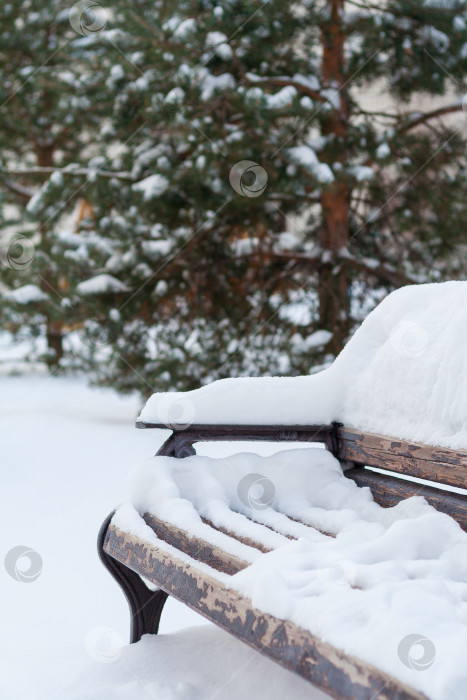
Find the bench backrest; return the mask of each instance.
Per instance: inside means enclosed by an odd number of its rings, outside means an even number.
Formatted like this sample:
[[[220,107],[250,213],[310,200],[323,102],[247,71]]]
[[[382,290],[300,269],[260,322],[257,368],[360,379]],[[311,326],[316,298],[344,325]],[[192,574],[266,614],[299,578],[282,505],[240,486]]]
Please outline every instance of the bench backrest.
[[[376,435],[342,427],[339,431],[337,458],[344,462],[349,461],[352,468],[346,470],[346,476],[353,479],[359,486],[369,486],[376,501],[384,506],[393,506],[404,498],[412,496],[422,496],[439,511],[446,513],[455,519],[463,529],[467,531],[467,495],[461,491],[467,489],[467,451],[458,451]],[[425,485],[417,480],[432,482]],[[382,473],[366,467],[378,468]]]

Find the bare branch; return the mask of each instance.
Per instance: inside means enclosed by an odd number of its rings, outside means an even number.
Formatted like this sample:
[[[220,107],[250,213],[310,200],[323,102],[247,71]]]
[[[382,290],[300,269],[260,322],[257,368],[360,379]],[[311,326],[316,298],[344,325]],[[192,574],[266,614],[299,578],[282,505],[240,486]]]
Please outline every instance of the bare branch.
[[[429,112],[423,113],[416,117],[408,120],[408,122],[398,129],[396,133],[404,133],[414,128],[419,125],[427,122],[432,119],[452,113],[462,111],[463,107],[461,102],[460,102],[438,108]]]
[[[339,260],[345,265],[347,265],[383,280],[397,287],[404,285],[413,284],[419,281],[381,262],[378,266],[369,263],[362,258],[358,259],[351,257],[343,257]]]

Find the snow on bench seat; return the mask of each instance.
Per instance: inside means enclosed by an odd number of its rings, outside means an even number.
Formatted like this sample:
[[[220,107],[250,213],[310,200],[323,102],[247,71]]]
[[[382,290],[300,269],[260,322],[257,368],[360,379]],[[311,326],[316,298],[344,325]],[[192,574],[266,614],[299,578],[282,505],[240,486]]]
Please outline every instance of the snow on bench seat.
[[[165,557],[174,556],[249,600],[254,609],[294,624],[348,654],[364,661],[435,700],[467,697],[467,673],[465,669],[465,650],[467,642],[467,536],[451,518],[433,509],[421,497],[408,498],[392,508],[382,508],[374,502],[368,489],[362,489],[344,476],[338,461],[322,448],[287,450],[268,457],[244,453],[221,459],[193,456],[182,459],[155,456],[132,471],[129,484],[129,502],[117,510],[111,525],[160,549]],[[171,531],[175,545],[185,536],[212,545],[213,550],[228,553],[217,569],[189,557],[177,547],[156,537],[158,522]],[[398,653],[401,641],[415,634],[428,639],[436,654],[420,673],[403,661]],[[225,574],[225,560],[231,566]]]
[[[178,428],[193,424],[295,425],[328,424],[337,421],[357,429],[455,449],[467,448],[467,282],[450,281],[445,283],[408,286],[393,292],[369,315],[330,368],[314,375],[289,378],[272,377],[224,379],[190,392],[153,394],[137,419],[141,426],[156,425]]]

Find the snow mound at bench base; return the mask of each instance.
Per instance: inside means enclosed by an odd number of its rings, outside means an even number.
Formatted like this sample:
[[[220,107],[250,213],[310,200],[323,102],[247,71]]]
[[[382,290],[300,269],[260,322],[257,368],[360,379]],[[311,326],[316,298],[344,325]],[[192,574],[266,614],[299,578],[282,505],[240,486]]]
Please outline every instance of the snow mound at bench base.
[[[391,508],[382,508],[373,501],[368,488],[359,488],[341,472],[339,463],[325,450],[318,447],[285,451],[266,457],[243,453],[222,459],[194,456],[179,460],[168,457],[154,457],[136,468],[130,476],[129,501],[114,515],[113,524],[175,554],[175,550],[159,540],[139,515],[149,512],[244,559],[250,566],[232,577],[212,570],[210,575],[247,596],[258,609],[281,618],[287,618],[339,648],[374,665],[425,693],[431,700],[450,700],[467,697],[467,669],[464,658],[467,645],[467,536],[451,518],[434,510],[423,498],[412,497]],[[273,550],[265,554],[207,526],[201,518],[209,519],[218,528],[238,533]],[[412,636],[428,640],[425,655]]]
[[[271,377],[226,379],[190,392],[155,394],[150,398],[138,419],[143,422],[185,427],[191,424],[328,424],[336,420],[358,429],[458,449],[467,447],[467,282],[453,282],[408,286],[393,292],[369,315],[330,368],[315,375],[290,378]]]

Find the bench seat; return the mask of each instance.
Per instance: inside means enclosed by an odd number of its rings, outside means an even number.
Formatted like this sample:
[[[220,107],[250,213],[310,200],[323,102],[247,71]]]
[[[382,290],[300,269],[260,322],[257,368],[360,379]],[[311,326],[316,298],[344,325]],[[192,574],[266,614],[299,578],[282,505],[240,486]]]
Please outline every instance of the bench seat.
[[[232,576],[247,571],[249,566],[287,541],[302,537],[304,527],[330,543],[336,534],[309,522],[301,522],[296,513],[280,511],[280,528],[274,525],[279,520],[268,521],[263,512],[247,514],[233,510],[215,523],[200,511],[198,519],[203,524],[194,529],[147,511],[140,516],[132,506],[125,504],[112,514],[103,525],[99,540],[99,550],[102,561],[121,585],[129,601],[132,617],[132,641],[137,641],[146,632],[157,632],[163,606],[169,594],[275,661],[288,668],[340,700],[406,700],[427,698],[423,693],[362,659],[337,647],[289,619],[269,614],[257,608],[250,597],[241,592],[232,582]],[[195,453],[194,445],[199,442],[222,440],[259,440],[283,442],[288,446],[293,442],[318,442],[338,459],[346,477],[361,487],[369,487],[376,503],[390,508],[409,496],[422,496],[435,508],[453,517],[463,529],[467,530],[467,453],[363,433],[338,424],[326,426],[193,426],[181,431],[175,431],[158,452],[159,457],[177,458],[170,464],[180,464],[184,473],[185,458]],[[156,474],[165,463],[154,463],[147,466],[149,474]]]
[[[205,541],[192,537],[186,532],[147,513],[143,518],[156,537],[151,542],[118,528],[118,510],[113,521],[107,522],[102,549],[106,556],[155,585],[163,592],[184,603],[207,619],[230,632],[259,652],[293,671],[335,697],[350,700],[426,700],[426,696],[371,665],[340,650],[290,621],[281,619],[256,609],[250,600],[229,585],[229,578],[247,566],[246,562]],[[261,544],[248,541],[249,546],[264,548]]]

